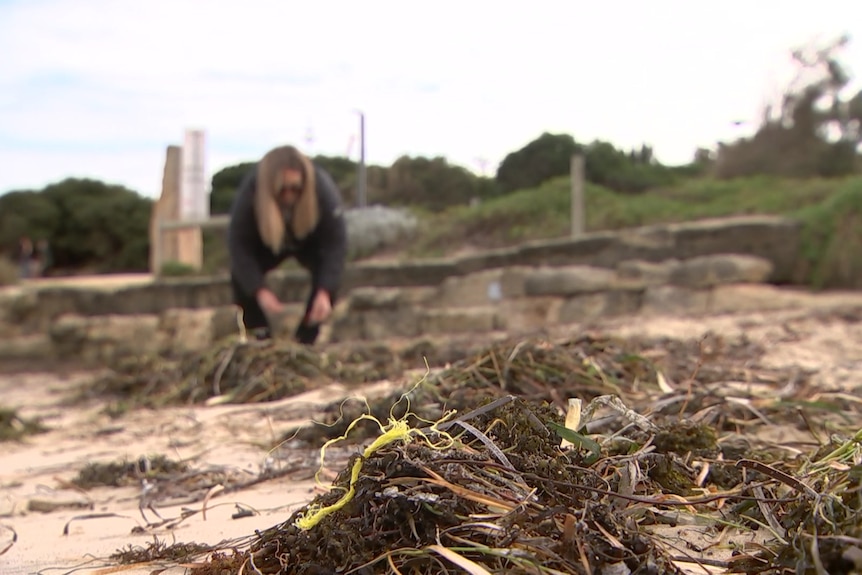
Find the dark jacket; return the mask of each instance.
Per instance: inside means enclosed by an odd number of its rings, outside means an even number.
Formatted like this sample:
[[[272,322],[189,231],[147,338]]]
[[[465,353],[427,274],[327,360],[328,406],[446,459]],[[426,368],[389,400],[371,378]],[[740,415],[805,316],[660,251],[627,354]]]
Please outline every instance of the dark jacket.
[[[247,296],[253,297],[264,284],[264,275],[288,258],[295,257],[300,264],[311,272],[312,290],[323,288],[335,296],[341,284],[347,249],[346,228],[340,192],[331,177],[319,167],[315,166],[315,181],[319,218],[317,226],[303,241],[296,241],[289,234],[284,247],[277,255],[263,242],[258,231],[254,208],[254,197],[256,186],[256,165],[246,176],[241,183],[231,209],[231,217],[228,232],[228,243],[231,273]]]

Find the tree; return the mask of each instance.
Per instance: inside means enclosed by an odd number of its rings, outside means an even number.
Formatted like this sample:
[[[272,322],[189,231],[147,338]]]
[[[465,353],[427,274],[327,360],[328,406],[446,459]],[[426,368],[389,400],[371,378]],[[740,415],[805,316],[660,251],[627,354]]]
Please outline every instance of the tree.
[[[574,153],[582,150],[582,146],[576,143],[572,136],[564,134],[553,134],[545,132],[536,139],[530,142],[517,151],[507,154],[499,166],[495,178],[501,192],[506,193],[516,190],[535,187],[550,179],[565,175],[570,174],[571,157]]]
[[[655,160],[652,147],[644,144],[640,149],[634,149],[627,153],[607,142],[595,141],[585,149],[585,168],[587,181],[604,186],[617,192],[631,194],[644,192],[652,188],[672,183],[675,178],[674,170],[660,164]]]
[[[726,178],[758,174],[766,174],[795,177],[823,176],[828,177],[845,175],[858,171],[859,165],[858,151],[862,142],[862,91],[847,99],[844,94],[851,78],[841,63],[838,54],[849,42],[849,36],[843,36],[823,47],[810,46],[791,51],[791,57],[797,66],[797,75],[786,91],[777,110],[767,106],[757,132],[750,139],[741,139],[729,145],[720,145],[715,165],[715,175]]]
[[[38,192],[37,191],[12,191],[0,196],[0,250],[11,254],[17,250],[19,238],[23,236],[28,236],[34,241],[41,239],[49,239],[59,224],[60,212],[51,200]]]
[[[255,165],[255,162],[245,162],[235,165],[226,167],[220,170],[213,175],[211,181],[210,210],[212,214],[225,214],[229,213],[231,207],[238,187],[242,180]]]
[[[149,225],[153,202],[128,189],[89,179],[67,179],[50,185],[40,192],[42,196],[55,206],[58,216],[49,238],[56,266],[60,268],[87,268],[107,272],[146,271],[148,267],[149,239]]]
[[[438,211],[450,206],[467,204],[474,198],[480,197],[493,193],[493,186],[489,185],[487,178],[481,178],[461,166],[449,164],[445,158],[441,157],[430,158],[402,156],[396,160],[388,170],[386,187],[383,202],[394,205],[414,205],[424,207],[433,211]]]

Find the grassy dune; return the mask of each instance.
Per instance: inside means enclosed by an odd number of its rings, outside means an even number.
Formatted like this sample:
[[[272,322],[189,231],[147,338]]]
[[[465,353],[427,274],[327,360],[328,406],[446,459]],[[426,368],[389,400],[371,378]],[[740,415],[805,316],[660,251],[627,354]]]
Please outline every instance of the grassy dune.
[[[799,262],[798,281],[818,288],[833,287],[862,287],[862,178],[793,180],[761,176],[727,181],[705,179],[691,180],[668,188],[656,189],[641,195],[622,195],[598,186],[588,185],[586,189],[586,227],[588,231],[611,230],[662,223],[690,221],[703,218],[750,214],[773,214],[799,218],[803,223],[803,256]],[[422,234],[403,254],[408,257],[439,256],[467,247],[487,248],[511,245],[528,240],[566,237],[570,228],[570,186],[568,178],[559,178],[534,189],[519,191],[472,207],[461,206],[436,214],[422,214]]]

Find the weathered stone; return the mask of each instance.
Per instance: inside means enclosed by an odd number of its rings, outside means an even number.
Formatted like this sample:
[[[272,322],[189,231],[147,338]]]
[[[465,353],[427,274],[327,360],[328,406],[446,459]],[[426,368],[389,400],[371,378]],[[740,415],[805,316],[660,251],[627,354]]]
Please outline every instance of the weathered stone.
[[[653,262],[642,260],[626,260],[620,263],[617,267],[617,276],[620,284],[635,286],[646,286],[666,284],[669,280],[672,273],[678,268],[680,264],[679,260],[673,259],[657,262]]]
[[[410,262],[378,263],[365,262],[347,266],[344,273],[344,291],[350,291],[359,287],[390,287],[439,285],[446,278],[457,274],[457,260],[451,259],[441,259]]]
[[[497,305],[498,315],[501,320],[501,326],[505,324],[505,329],[515,332],[522,332],[531,331],[555,322],[559,313],[559,309],[563,302],[562,298],[556,297],[531,297],[506,300]]]
[[[19,333],[20,329],[18,322],[14,319],[12,310],[17,301],[20,292],[16,290],[14,292],[8,288],[0,290],[0,338],[10,338]]]
[[[495,308],[487,307],[474,307],[470,308],[450,309],[432,309],[424,310],[421,314],[421,334],[452,334],[472,332],[486,332],[505,328],[504,323],[499,316]]]
[[[773,270],[773,266],[769,261],[759,257],[739,254],[717,254],[692,258],[683,262],[672,271],[669,279],[671,284],[679,286],[698,288],[711,287],[716,285],[736,283],[759,283],[767,281]]]
[[[158,314],[167,309],[175,308],[198,309],[231,304],[231,290],[228,278],[217,276],[201,278],[164,278],[157,281],[131,280],[128,285],[109,284],[107,288],[98,285],[33,287],[38,300],[37,315],[50,321],[63,314],[72,313],[88,316],[109,315]]]
[[[776,216],[754,215],[725,218],[705,219],[700,221],[670,224],[665,227],[674,235],[674,257],[682,260],[705,255],[726,253],[743,254],[762,257],[772,262],[773,270],[769,280],[777,282],[791,281],[799,253],[801,223],[797,220]]]
[[[376,340],[394,337],[415,337],[421,333],[421,319],[416,309],[394,311],[386,311],[378,313],[365,313],[363,319],[362,339]]]
[[[719,285],[712,289],[709,312],[714,313],[731,313],[791,309],[812,305],[811,297],[809,293],[788,290],[766,284]]]
[[[613,232],[595,232],[576,238],[531,241],[521,245],[512,260],[512,265],[545,266],[568,265],[604,265],[609,255],[618,249],[619,244],[618,235]]]
[[[350,294],[350,307],[351,311],[377,310],[381,309],[396,309],[402,306],[405,302],[404,294],[402,290],[398,288],[367,287],[354,289]]]
[[[652,226],[645,226],[638,228],[620,230],[618,234],[619,241],[627,248],[633,250],[643,250],[651,252],[662,250],[668,250],[674,248],[674,239],[673,234],[666,226],[660,225],[654,225]]]
[[[54,354],[54,349],[50,338],[45,334],[34,334],[30,335],[21,335],[3,340],[0,344],[0,360],[31,360],[35,363],[52,358]]]
[[[182,309],[172,309],[164,312],[159,319],[158,329],[165,336],[165,344],[171,351],[180,352],[196,351],[204,349],[213,343],[213,334],[212,323],[215,312],[213,309],[190,310]]]
[[[633,315],[639,312],[642,299],[642,291],[634,289],[629,290],[617,290],[579,295],[566,299],[561,306],[557,320],[561,323],[573,323],[593,320],[603,317],[611,317],[625,315]]]
[[[532,275],[536,268],[524,266],[513,266],[503,270],[500,280],[500,285],[502,293],[502,297],[505,299],[522,297],[526,295],[526,283],[528,278]]]
[[[488,305],[497,299],[502,297],[501,279],[502,275],[501,269],[473,273],[465,276],[454,276],[446,279],[439,287],[433,303],[438,306],[451,307],[462,307]]]
[[[61,358],[70,358],[74,357],[82,352],[88,338],[88,323],[87,318],[79,315],[71,314],[65,314],[54,321],[49,330],[49,337],[54,347],[56,355]]]
[[[648,287],[644,293],[641,308],[642,314],[673,315],[697,315],[707,313],[709,309],[711,295],[710,290],[702,290],[683,287],[665,285],[661,286]]]
[[[609,289],[614,285],[616,274],[610,270],[587,266],[570,266],[556,268],[544,267],[536,269],[525,281],[525,293],[529,296],[541,296],[545,295],[568,296],[578,294],[597,292]]]
[[[240,307],[231,305],[229,306],[222,306],[214,308],[210,326],[211,328],[211,336],[214,342],[229,336],[235,336],[240,333],[239,322],[240,320],[239,315]]]
[[[164,339],[159,330],[159,318],[153,315],[107,316],[99,316],[87,318],[74,315],[65,315],[54,322],[49,334],[58,358],[63,359],[77,359],[87,363],[109,363],[123,357],[158,352]]]
[[[10,327],[7,331],[12,332],[29,331],[33,328],[39,328],[31,319],[38,311],[39,305],[38,299],[36,293],[30,290],[24,289],[17,289],[15,290],[10,290],[0,298],[0,322]]]
[[[502,248],[480,252],[458,257],[455,261],[456,274],[465,275],[492,269],[509,267],[517,261],[518,253],[518,248]]]
[[[424,329],[478,331],[506,326],[515,329],[534,329],[549,322],[631,313],[642,299],[645,313],[696,313],[791,306],[794,300],[784,291],[774,294],[735,284],[791,280],[798,253],[799,223],[792,220],[757,216],[656,226],[612,233],[589,234],[581,238],[531,242],[521,246],[455,258],[409,262],[368,262],[348,264],[337,310],[341,315],[325,327],[339,340],[420,335]],[[98,279],[85,284],[42,281],[0,290],[0,339],[0,346],[18,355],[43,357],[48,351],[44,340],[28,339],[26,344],[6,345],[11,339],[49,332],[51,345],[63,357],[105,362],[115,356],[178,345],[193,346],[238,333],[228,276],[153,280],[144,274]],[[267,281],[291,308],[288,321],[297,322],[309,291],[308,271],[289,266],[272,272]],[[190,315],[168,310],[214,310]],[[473,307],[492,310],[466,312]],[[439,314],[425,313],[433,306]]]

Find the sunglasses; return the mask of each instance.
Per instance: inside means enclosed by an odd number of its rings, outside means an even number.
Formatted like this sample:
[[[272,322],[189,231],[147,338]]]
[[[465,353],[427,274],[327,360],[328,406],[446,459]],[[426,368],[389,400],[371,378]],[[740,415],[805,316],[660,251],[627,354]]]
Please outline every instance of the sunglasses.
[[[279,195],[283,195],[287,192],[300,193],[303,191],[304,187],[302,184],[283,184],[278,190]]]

